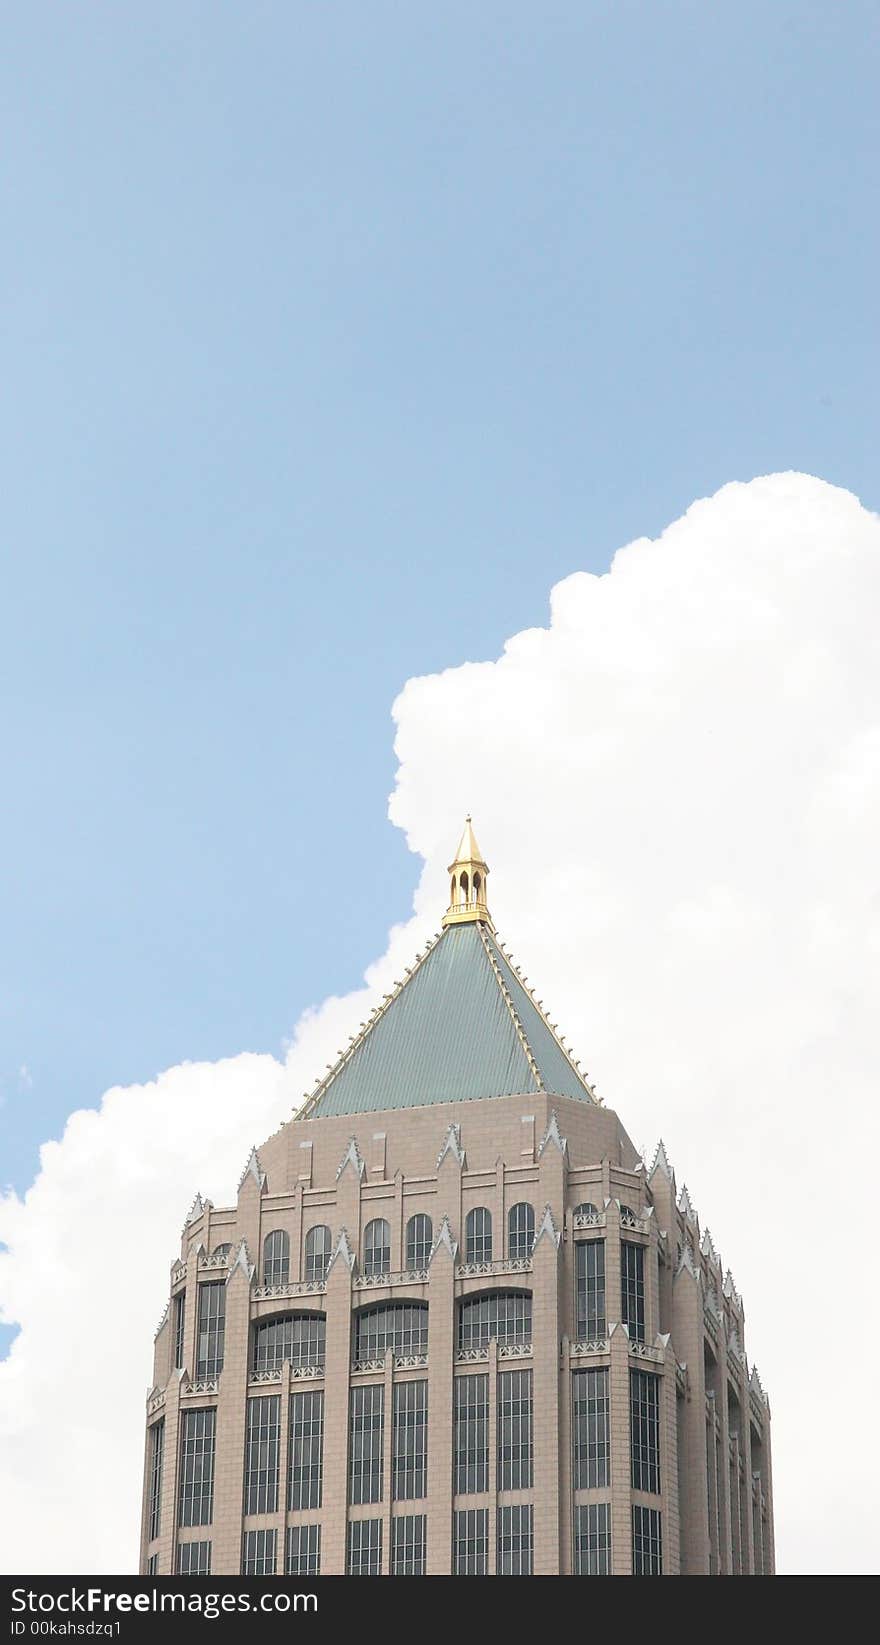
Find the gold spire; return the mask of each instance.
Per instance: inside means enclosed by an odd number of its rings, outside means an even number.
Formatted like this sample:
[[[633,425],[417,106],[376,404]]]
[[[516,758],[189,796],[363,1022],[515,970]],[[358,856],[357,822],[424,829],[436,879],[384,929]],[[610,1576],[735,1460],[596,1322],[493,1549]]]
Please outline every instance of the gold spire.
[[[489,870],[479,848],[473,831],[470,814],[468,815],[455,857],[448,870],[450,877],[450,904],[442,922],[443,927],[470,921],[481,921],[494,931],[486,900],[486,882]]]

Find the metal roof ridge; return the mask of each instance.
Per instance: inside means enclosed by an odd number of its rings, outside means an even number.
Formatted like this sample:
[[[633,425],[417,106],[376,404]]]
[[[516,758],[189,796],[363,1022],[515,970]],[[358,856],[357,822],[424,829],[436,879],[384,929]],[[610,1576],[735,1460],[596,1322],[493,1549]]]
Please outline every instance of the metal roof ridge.
[[[548,1018],[541,1003],[536,998],[533,990],[521,975],[512,955],[506,951],[497,932],[494,932],[494,939],[530,1000],[546,1028],[580,1083],[589,1094],[592,1101],[598,1106],[602,1106],[601,1099],[597,1097],[594,1088],[582,1072],[574,1058]],[[494,960],[490,952],[490,959]]]
[[[408,984],[434,951],[445,934],[445,929],[428,940],[423,953],[417,954],[415,963],[412,968],[405,968],[406,977],[395,985],[392,992],[384,996],[381,1005],[375,1007],[367,1021],[361,1026],[357,1035],[352,1036],[343,1054],[318,1083],[311,1092],[306,1094],[306,1100],[301,1108],[294,1111],[294,1117],[298,1120],[309,1117],[315,1107],[326,1093],[338,1075],[348,1063]]]
[[[517,1014],[511,997],[494,956],[488,944],[483,928],[483,922],[477,921],[476,927],[503,999],[508,1009],[513,1026],[523,1050],[538,1093],[545,1090],[540,1070],[529,1043],[523,1026]]]

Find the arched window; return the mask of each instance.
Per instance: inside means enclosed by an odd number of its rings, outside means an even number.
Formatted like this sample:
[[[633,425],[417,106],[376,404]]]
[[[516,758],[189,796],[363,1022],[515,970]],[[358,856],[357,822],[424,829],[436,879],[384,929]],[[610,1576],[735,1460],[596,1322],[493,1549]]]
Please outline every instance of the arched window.
[[[487,1347],[493,1337],[502,1345],[527,1343],[531,1341],[532,1327],[532,1292],[497,1291],[480,1293],[463,1299],[459,1306],[458,1346],[460,1351]]]
[[[469,892],[469,880],[466,872],[462,872],[459,879],[460,889],[460,900],[463,905],[467,904]]]
[[[528,1202],[520,1202],[511,1207],[508,1217],[508,1254],[510,1259],[523,1259],[531,1256],[535,1233],[535,1216],[533,1207]]]
[[[214,1248],[211,1254],[212,1260],[218,1260],[228,1257],[231,1250],[231,1244],[227,1243],[221,1243]]]
[[[599,1216],[598,1208],[591,1202],[583,1202],[574,1208],[573,1216]]]
[[[378,1217],[367,1224],[364,1235],[363,1250],[363,1272],[364,1276],[384,1274],[390,1272],[391,1256],[390,1224],[384,1219]]]
[[[354,1317],[353,1346],[353,1360],[358,1363],[382,1358],[389,1347],[395,1355],[422,1355],[428,1352],[428,1305],[419,1301],[389,1304],[380,1304],[357,1311]]]
[[[466,1250],[465,1259],[466,1263],[492,1262],[492,1220],[490,1211],[484,1207],[476,1207],[469,1212],[466,1221]]]
[[[331,1238],[329,1227],[322,1225],[317,1225],[308,1230],[305,1242],[305,1282],[319,1282],[325,1279],[330,1257]]]
[[[432,1219],[424,1214],[417,1214],[409,1219],[406,1229],[406,1269],[411,1270],[423,1270],[428,1266],[432,1244]]]
[[[326,1316],[322,1313],[303,1312],[277,1315],[256,1322],[253,1328],[253,1352],[252,1365],[254,1373],[278,1370],[286,1360],[294,1367],[323,1366],[325,1362]]]
[[[263,1250],[263,1282],[265,1286],[287,1285],[290,1277],[290,1245],[288,1233],[284,1230],[275,1230],[266,1237]]]

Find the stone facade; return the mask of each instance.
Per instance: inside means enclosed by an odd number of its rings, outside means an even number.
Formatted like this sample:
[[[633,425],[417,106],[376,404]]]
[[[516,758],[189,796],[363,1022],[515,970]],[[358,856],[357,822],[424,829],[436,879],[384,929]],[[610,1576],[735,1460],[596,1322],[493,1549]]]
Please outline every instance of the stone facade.
[[[216,1574],[313,1571],[319,1525],[321,1575],[379,1569],[447,1574],[470,1567],[486,1574],[772,1574],[774,1564],[769,1405],[756,1372],[747,1366],[742,1302],[660,1147],[647,1170],[614,1112],[596,1103],[543,1092],[292,1120],[252,1154],[231,1209],[196,1199],[171,1270],[169,1304],[156,1336],[152,1391],[148,1395],[141,1570],[161,1574],[205,1566]],[[366,1360],[355,1355],[365,1309],[402,1303],[420,1305],[405,1314],[406,1341],[392,1341],[397,1315],[370,1316],[389,1340]],[[468,1261],[468,1216],[480,1207],[491,1213],[492,1256]],[[430,1219],[430,1247],[414,1268],[407,1265],[407,1226],[419,1213]],[[255,1349],[260,1326],[283,1315],[297,1315],[293,1337]],[[307,1272],[307,1236],[312,1228],[329,1228],[329,1265],[318,1256],[315,1278]],[[427,1397],[427,1439],[417,1424],[407,1472],[404,1413]],[[388,1251],[365,1250],[367,1227],[378,1218],[387,1225]],[[471,1298],[498,1295],[499,1326],[485,1325]],[[525,1237],[509,1224],[513,1206],[532,1207]],[[306,1444],[311,1482],[291,1485],[288,1469],[300,1470]],[[471,1397],[479,1416],[469,1430],[456,1417]],[[378,1418],[369,1433],[357,1424],[365,1402]],[[222,1352],[209,1318],[223,1312]],[[475,1472],[466,1478],[463,1453],[470,1446]]]

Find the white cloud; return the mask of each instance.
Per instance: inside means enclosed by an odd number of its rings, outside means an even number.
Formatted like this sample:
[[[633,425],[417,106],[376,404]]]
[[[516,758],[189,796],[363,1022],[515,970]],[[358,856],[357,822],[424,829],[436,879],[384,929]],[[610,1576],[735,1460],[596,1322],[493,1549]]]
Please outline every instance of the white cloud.
[[[657,540],[629,544],[605,577],[575,575],[553,589],[551,626],[514,636],[500,659],[409,682],[395,705],[400,773],[390,812],[425,861],[413,922],[398,929],[360,994],[329,1002],[301,1022],[286,1063],[254,1056],[173,1069],[150,1086],[108,1092],[99,1111],[73,1115],[62,1140],[43,1149],[40,1173],[25,1200],[0,1200],[0,1304],[23,1327],[0,1371],[0,1556],[10,1569],[131,1570],[136,1545],[143,1409],[150,1346],[180,1223],[196,1186],[220,1203],[230,1195],[251,1143],[272,1132],[424,937],[445,902],[445,867],[462,812],[471,809],[491,868],[494,918],[635,1141],[649,1147],[661,1132],[746,1300],[748,1347],[772,1396],[779,1563],[790,1571],[875,1569],[864,1384],[870,1342],[877,1343],[870,1287],[880,984],[880,652],[880,522],[848,494],[802,475],[781,475],[732,486],[695,505]]]

